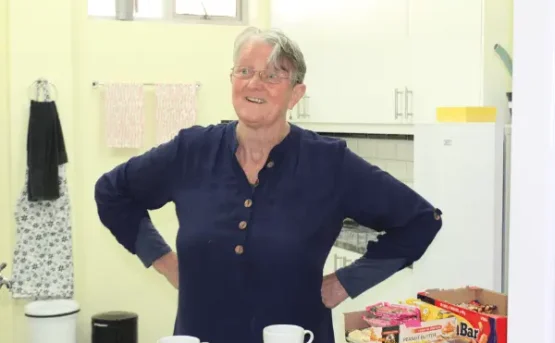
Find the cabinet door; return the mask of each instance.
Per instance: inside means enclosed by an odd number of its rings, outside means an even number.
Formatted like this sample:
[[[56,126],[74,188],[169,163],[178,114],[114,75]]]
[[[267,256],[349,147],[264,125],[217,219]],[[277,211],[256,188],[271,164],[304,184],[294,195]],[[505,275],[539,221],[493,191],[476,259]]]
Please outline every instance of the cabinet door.
[[[414,123],[426,123],[435,122],[437,107],[481,106],[483,85],[482,78],[482,0],[410,0],[409,32],[410,44],[410,71],[411,77],[409,89],[412,92],[408,98],[408,113],[412,114]]]
[[[280,28],[299,44],[307,64],[307,72],[305,80],[307,87],[307,98],[299,104],[301,108],[290,111],[290,120],[330,123],[396,123],[396,111],[400,113],[404,105],[402,93],[409,77],[408,60],[408,0],[326,0],[312,1],[274,0],[272,4],[272,27]]]
[[[271,3],[271,27],[276,28],[282,31],[298,44],[306,58],[307,51],[314,50],[312,46],[313,32],[306,29],[318,21],[314,18],[317,18],[320,12],[319,7],[316,1],[312,0],[299,1],[295,0],[273,0]],[[288,112],[288,120],[294,122],[304,122],[309,121],[310,115],[310,105],[315,99],[317,104],[321,103],[320,96],[311,92],[312,98],[307,94],[295,107]]]

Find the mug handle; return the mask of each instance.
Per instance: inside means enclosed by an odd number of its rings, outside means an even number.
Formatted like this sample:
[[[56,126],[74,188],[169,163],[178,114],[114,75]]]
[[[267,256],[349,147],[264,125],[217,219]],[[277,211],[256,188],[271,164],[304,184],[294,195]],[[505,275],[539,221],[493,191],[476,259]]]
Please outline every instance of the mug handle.
[[[314,339],[314,335],[312,331],[308,330],[304,330],[304,334],[305,336],[308,335],[309,337],[308,341],[305,343],[312,343]]]

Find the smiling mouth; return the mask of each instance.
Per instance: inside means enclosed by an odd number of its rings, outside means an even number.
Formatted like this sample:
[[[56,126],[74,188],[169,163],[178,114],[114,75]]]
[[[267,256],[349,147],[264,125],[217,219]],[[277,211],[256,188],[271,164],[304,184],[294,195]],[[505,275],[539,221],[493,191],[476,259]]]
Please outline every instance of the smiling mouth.
[[[245,99],[250,102],[253,103],[258,104],[262,104],[266,102],[265,100],[261,98],[251,97],[246,97]]]

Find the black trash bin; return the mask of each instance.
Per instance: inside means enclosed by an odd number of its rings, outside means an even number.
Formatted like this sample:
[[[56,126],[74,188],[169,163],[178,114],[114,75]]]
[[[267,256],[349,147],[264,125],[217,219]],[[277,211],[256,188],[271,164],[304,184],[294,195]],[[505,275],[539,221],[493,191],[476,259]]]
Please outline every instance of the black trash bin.
[[[100,313],[92,317],[92,343],[138,343],[138,315],[132,312],[118,311],[112,311],[110,312]]]

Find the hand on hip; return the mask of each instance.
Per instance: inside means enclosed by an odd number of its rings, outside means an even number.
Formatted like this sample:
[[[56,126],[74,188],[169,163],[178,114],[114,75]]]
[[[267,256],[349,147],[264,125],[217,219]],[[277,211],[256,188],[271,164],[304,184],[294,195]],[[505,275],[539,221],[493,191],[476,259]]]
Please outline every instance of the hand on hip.
[[[348,294],[344,288],[341,284],[335,273],[333,273],[325,276],[323,280],[321,291],[322,300],[325,306],[330,309],[335,307],[341,303],[348,298]]]

